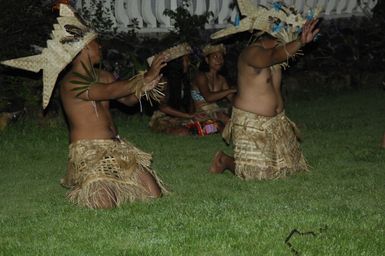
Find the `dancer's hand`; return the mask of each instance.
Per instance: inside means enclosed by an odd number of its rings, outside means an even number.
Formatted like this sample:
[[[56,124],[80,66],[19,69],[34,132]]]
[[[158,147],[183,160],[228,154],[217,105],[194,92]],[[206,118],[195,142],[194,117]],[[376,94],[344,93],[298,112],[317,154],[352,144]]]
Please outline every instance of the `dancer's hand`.
[[[150,70],[145,73],[144,76],[144,82],[146,85],[145,87],[149,90],[150,90],[156,86],[160,80],[162,76],[160,74],[161,69],[167,65],[168,56],[166,54],[162,53],[155,56],[151,64]]]
[[[196,121],[206,120],[210,118],[209,117],[207,114],[203,113],[195,113],[193,116],[193,120]]]
[[[317,19],[313,19],[315,20],[307,21],[302,28],[302,33],[300,39],[301,44],[304,45],[314,40],[315,36],[317,35],[320,30],[319,28],[315,29],[314,29],[317,24],[319,20]]]

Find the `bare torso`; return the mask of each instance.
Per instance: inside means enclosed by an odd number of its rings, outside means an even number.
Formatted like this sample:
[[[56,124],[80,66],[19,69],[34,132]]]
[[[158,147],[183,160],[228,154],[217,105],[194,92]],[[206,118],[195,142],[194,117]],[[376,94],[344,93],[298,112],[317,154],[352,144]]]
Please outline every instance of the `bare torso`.
[[[273,68],[267,67],[268,68],[259,69],[255,68],[244,62],[242,55],[238,61],[238,68],[239,72],[238,77],[238,92],[234,99],[234,106],[240,109],[260,115],[265,116],[274,116],[283,111],[283,102],[280,90],[281,82],[281,68],[277,66]]]
[[[70,127],[70,141],[73,142],[83,139],[110,139],[116,137],[117,133],[116,129],[112,121],[111,114],[109,110],[109,101],[88,101],[75,96],[78,92],[71,89],[80,85],[75,85],[70,82],[72,80],[77,80],[70,70],[60,83],[60,94],[62,102]],[[109,73],[105,72],[101,72],[100,78],[100,82],[111,82]]]
[[[212,79],[210,80],[209,76],[205,73],[202,72],[197,75],[202,77],[202,79],[206,81],[206,84],[210,92],[218,92],[223,90],[228,89],[225,78],[221,75],[219,75],[219,74]],[[208,103],[204,100],[200,101],[194,101],[194,105],[196,109],[198,109],[202,106],[207,104]],[[200,92],[200,90],[196,84],[194,83],[193,82],[192,89],[197,91]]]

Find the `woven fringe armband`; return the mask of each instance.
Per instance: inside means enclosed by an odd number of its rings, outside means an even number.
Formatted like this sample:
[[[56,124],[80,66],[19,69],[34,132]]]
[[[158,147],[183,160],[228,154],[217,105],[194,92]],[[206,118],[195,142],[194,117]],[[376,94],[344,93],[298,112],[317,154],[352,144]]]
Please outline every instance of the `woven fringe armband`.
[[[289,66],[289,59],[295,59],[297,56],[302,55],[303,55],[303,53],[301,49],[297,50],[295,53],[291,54],[288,51],[286,47],[286,43],[282,44],[284,51],[286,55],[286,61],[280,63],[281,66],[284,70],[288,68]],[[299,38],[294,41],[300,43],[300,47],[304,46],[303,45]]]
[[[145,96],[146,98],[150,103],[152,106],[152,101],[160,102],[161,99],[164,95],[163,91],[164,89],[164,84],[162,83],[158,83],[153,89],[146,91],[144,91],[144,87],[148,86],[149,85],[145,83],[144,79],[144,75],[146,71],[139,71],[139,73],[127,81],[131,84],[129,91],[129,92],[133,94],[140,100],[142,96]]]

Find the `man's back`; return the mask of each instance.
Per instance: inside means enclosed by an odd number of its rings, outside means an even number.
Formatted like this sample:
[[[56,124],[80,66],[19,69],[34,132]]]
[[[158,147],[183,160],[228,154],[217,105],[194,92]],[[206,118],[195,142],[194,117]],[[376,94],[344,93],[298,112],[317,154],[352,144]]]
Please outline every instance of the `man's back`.
[[[60,92],[62,103],[68,119],[70,127],[70,141],[72,142],[83,139],[110,139],[116,137],[116,131],[112,121],[111,115],[109,109],[109,101],[93,101],[85,100],[84,97],[87,97],[88,91],[83,92],[82,98],[76,95],[80,92],[72,89],[82,86],[77,84],[71,83],[72,80],[80,80],[70,71],[63,79],[60,83]],[[100,71],[100,83],[110,83],[112,79],[112,75],[105,71]]]

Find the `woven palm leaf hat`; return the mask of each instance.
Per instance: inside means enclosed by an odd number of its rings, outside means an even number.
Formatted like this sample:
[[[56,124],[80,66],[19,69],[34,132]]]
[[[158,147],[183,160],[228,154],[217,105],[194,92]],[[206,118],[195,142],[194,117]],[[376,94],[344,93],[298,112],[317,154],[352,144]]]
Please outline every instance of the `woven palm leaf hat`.
[[[187,43],[182,43],[167,49],[161,52],[161,53],[165,53],[168,57],[167,60],[170,61],[178,58],[188,54],[192,53],[192,49],[190,45]],[[152,57],[147,58],[147,62],[150,66],[155,56],[150,56]]]
[[[248,31],[252,32],[256,30],[267,33],[278,39],[278,44],[284,44],[295,40],[301,32],[302,27],[306,22],[307,20],[311,20],[317,18],[321,12],[321,8],[319,7],[313,9],[309,9],[305,15],[300,14],[294,7],[288,7],[281,1],[272,2],[270,9],[262,5],[255,6],[251,0],[237,0],[240,13],[245,17],[240,20],[237,20],[235,25],[217,32],[211,35],[211,39],[217,39],[241,32]]]
[[[206,45],[202,50],[204,56],[206,56],[215,52],[223,52],[223,54],[226,54],[226,49],[224,45],[222,44],[218,44],[212,45],[214,44],[208,44],[210,45]]]
[[[64,4],[60,4],[60,13],[51,35],[51,39],[47,40],[47,47],[43,49],[42,53],[37,55],[9,60],[1,62],[2,64],[16,68],[23,69],[29,71],[37,72],[43,69],[43,98],[42,103],[44,110],[49,103],[49,102],[59,74],[77,55],[85,46],[97,37],[97,33],[90,29],[81,18],[72,7]]]

